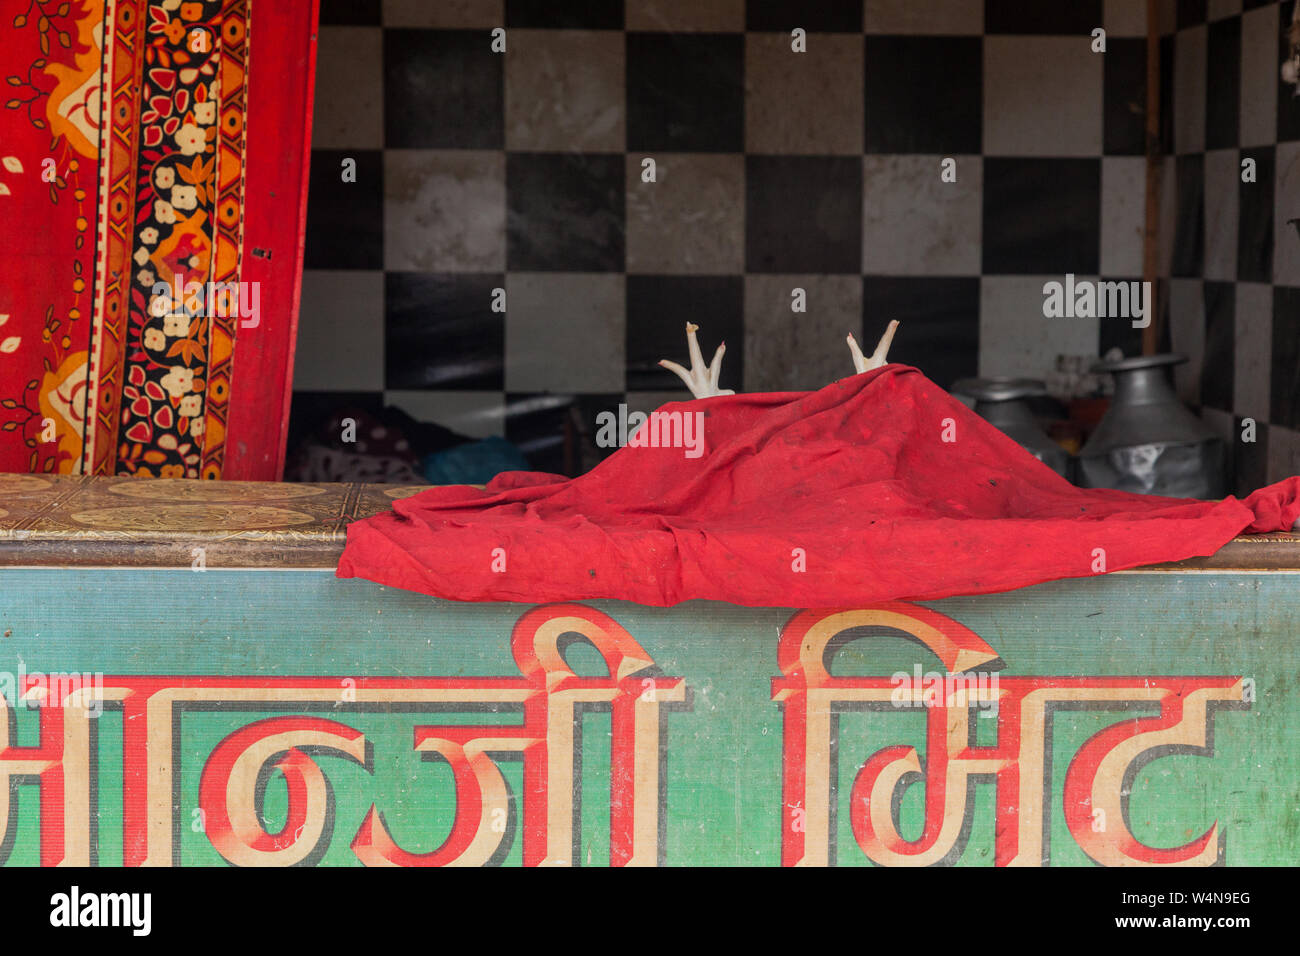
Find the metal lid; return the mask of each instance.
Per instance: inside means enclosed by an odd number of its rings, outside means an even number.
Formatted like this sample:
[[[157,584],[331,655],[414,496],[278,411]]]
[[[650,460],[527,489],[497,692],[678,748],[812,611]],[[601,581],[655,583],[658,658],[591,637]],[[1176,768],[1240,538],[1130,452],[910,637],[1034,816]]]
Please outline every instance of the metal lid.
[[[954,383],[951,390],[971,397],[982,402],[998,402],[1043,396],[1047,394],[1045,383],[1041,380],[1022,378],[1001,377],[964,378]]]
[[[1134,356],[1111,361],[1102,361],[1094,364],[1089,371],[1096,373],[1109,373],[1130,371],[1142,369],[1177,365],[1188,361],[1188,357],[1177,353],[1161,353],[1161,354]]]

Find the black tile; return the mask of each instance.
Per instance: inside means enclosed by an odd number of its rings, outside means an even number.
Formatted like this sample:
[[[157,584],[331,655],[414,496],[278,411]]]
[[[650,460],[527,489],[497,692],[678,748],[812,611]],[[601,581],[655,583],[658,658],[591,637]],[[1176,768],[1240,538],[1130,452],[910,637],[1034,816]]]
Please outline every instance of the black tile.
[[[1270,423],[1293,429],[1300,428],[1300,287],[1274,287],[1274,308],[1273,312]]]
[[[1160,60],[1158,65],[1160,84],[1160,148],[1162,153],[1169,155],[1174,153],[1174,108],[1176,93],[1173,82],[1174,60],[1174,34],[1168,34],[1160,38]]]
[[[513,153],[507,155],[507,261],[509,270],[526,271],[617,272],[625,269],[624,155]]]
[[[1175,162],[1175,185],[1177,200],[1177,211],[1172,262],[1172,275],[1176,277],[1198,277],[1202,275],[1204,259],[1204,154],[1177,156]]]
[[[1238,481],[1239,450],[1241,434],[1239,430],[1235,432],[1230,432],[1220,435],[1225,439],[1224,456],[1224,470],[1229,494],[1235,494]],[[1202,418],[1203,422],[1218,433],[1217,423]]]
[[[1088,35],[1093,29],[1102,25],[1102,0],[1014,0],[985,0],[985,29],[987,33],[1013,34]]]
[[[899,319],[900,327],[890,349],[890,361],[915,366],[941,387],[949,389],[956,380],[978,375],[980,310],[980,281],[978,277],[868,277],[863,280],[863,326],[860,341],[865,349],[873,348],[890,320]]]
[[[505,437],[518,447],[534,470],[573,477],[582,472],[581,462],[584,448],[589,455],[607,457],[617,448],[600,448],[594,444],[597,431],[596,417],[602,411],[617,411],[618,404],[626,400],[622,394],[595,394],[507,393],[505,405]]]
[[[383,408],[383,393],[378,391],[296,391],[292,393],[286,448],[290,455],[305,441],[321,437],[322,431],[334,415],[345,410],[358,410],[377,416]]]
[[[982,143],[983,54],[981,37],[923,36],[865,36],[864,150],[868,153],[895,153],[980,154]]]
[[[743,276],[656,276],[628,275],[626,292],[627,308],[626,346],[627,366],[626,383],[629,391],[683,391],[684,400],[689,395],[679,377],[657,366],[660,360],[668,359],[689,368],[685,323],[688,318],[700,324],[699,341],[705,362],[710,361],[719,344],[729,343],[722,367],[719,386],[739,391],[742,387],[744,362]]]
[[[504,436],[524,454],[533,470],[558,475],[567,475],[566,448],[566,419],[576,397],[572,395],[511,393],[506,396]]]
[[[1174,351],[1172,343],[1172,325],[1170,313],[1170,305],[1171,299],[1169,278],[1157,279],[1155,287],[1157,314],[1156,322],[1157,336],[1156,353],[1168,353]],[[1138,352],[1130,353],[1125,354],[1139,354]]]
[[[757,273],[861,273],[862,205],[862,164],[858,157],[752,156],[746,156],[746,271]]]
[[[467,149],[504,148],[504,96],[503,55],[492,52],[488,31],[479,30],[384,29],[384,106],[385,146],[390,148]]]
[[[618,30],[624,27],[624,0],[505,0],[505,19],[507,28],[556,29],[605,29]]]
[[[1201,406],[1232,412],[1234,406],[1235,324],[1235,282],[1207,281],[1203,283],[1205,318],[1204,358],[1201,373]]]
[[[377,26],[381,24],[381,0],[320,0],[319,21],[320,25],[370,25]]]
[[[1275,150],[1272,146],[1240,150],[1240,160],[1255,159],[1255,182],[1238,182],[1239,202],[1237,277],[1239,281],[1271,282],[1273,268],[1275,200]]]
[[[1133,327],[1133,318],[1109,316],[1099,319],[1099,331],[1098,354],[1103,355],[1112,348],[1119,348],[1124,355],[1129,356],[1142,354],[1143,329]],[[1141,276],[1120,277],[1110,276],[1101,278],[1103,282],[1119,282],[1130,283],[1130,310],[1132,301],[1131,294],[1133,287],[1131,283],[1137,282],[1140,290]],[[1150,301],[1156,294],[1156,287],[1153,283],[1151,297],[1146,297],[1148,311],[1155,304]]]
[[[863,27],[863,5],[861,0],[820,0],[811,4],[806,0],[748,0],[746,7],[746,29],[750,31],[775,31],[788,33],[795,28],[801,28],[808,32],[860,32]]]
[[[1102,150],[1109,156],[1140,156],[1147,152],[1147,41],[1133,36],[1116,36],[1106,41],[1106,51],[1102,61],[1105,71],[1105,126]]]
[[[1156,327],[1156,352],[1169,352],[1174,351],[1174,324],[1169,315],[1170,291],[1170,282],[1165,278],[1160,278],[1156,283],[1156,308],[1157,312]]]
[[[381,150],[328,150],[312,149],[310,160],[310,175],[304,259],[304,267],[310,269],[362,269],[377,270],[383,268],[383,167]],[[343,182],[344,160],[355,160],[355,182]]]
[[[1239,142],[1239,113],[1241,62],[1241,17],[1236,16],[1210,23],[1208,29],[1206,124],[1206,149],[1235,148]]]
[[[1103,61],[1104,67],[1104,153],[1110,155],[1145,155],[1146,89],[1146,41],[1141,38],[1116,37],[1108,39]]]
[[[1099,271],[1101,159],[1027,158],[984,158],[983,235],[983,272],[987,274],[1095,274]]]
[[[499,274],[433,274],[388,272],[385,276],[385,388],[390,389],[471,390],[498,390],[503,389],[504,313],[492,311],[493,289],[504,288],[504,277]]]
[[[1244,419],[1238,416],[1234,420],[1234,439],[1230,453],[1235,479],[1235,495],[1243,497],[1268,484],[1268,424],[1261,421],[1254,421],[1254,441],[1245,441],[1246,428]]]
[[[1207,18],[1207,0],[1177,0],[1176,17],[1176,28],[1180,30],[1197,26],[1206,22]]]
[[[742,152],[744,148],[744,39],[742,34],[686,34],[629,32],[626,37],[626,96],[628,149],[638,151]]]
[[[593,452],[602,459],[607,457],[616,451],[618,446],[603,447],[596,442],[602,426],[600,416],[604,413],[612,413],[616,418],[619,414],[619,405],[627,401],[626,393],[586,393],[573,396],[570,407],[579,435],[575,438],[582,443],[587,454]],[[508,394],[507,399],[507,417],[512,403]],[[689,393],[682,395],[683,400],[689,399]]]
[[[1277,119],[1277,141],[1282,142],[1300,139],[1300,99],[1296,95],[1297,87],[1281,80],[1280,64],[1290,57],[1290,46],[1287,27],[1292,21],[1295,2],[1282,2],[1279,9],[1280,22],[1284,27],[1279,31],[1277,53],[1278,70]]]

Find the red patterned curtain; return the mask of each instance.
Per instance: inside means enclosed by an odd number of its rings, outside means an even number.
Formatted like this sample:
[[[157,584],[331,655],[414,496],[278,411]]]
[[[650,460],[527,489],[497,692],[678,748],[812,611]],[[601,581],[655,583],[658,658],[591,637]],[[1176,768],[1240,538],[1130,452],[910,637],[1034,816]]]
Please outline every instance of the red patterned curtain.
[[[0,75],[4,80],[4,108],[0,112],[0,471],[274,479],[280,475],[298,301],[314,53],[314,4],[250,0],[0,0]]]

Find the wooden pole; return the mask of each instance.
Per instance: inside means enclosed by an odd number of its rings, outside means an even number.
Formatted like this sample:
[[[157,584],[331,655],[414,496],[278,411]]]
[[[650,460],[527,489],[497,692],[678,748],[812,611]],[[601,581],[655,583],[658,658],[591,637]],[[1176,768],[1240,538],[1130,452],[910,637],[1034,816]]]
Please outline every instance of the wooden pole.
[[[1143,331],[1142,352],[1147,355],[1157,353],[1160,334],[1161,311],[1157,306],[1159,258],[1159,233],[1163,158],[1161,153],[1160,132],[1160,30],[1158,0],[1147,0],[1146,7],[1147,24],[1146,91],[1146,165],[1145,216],[1143,259],[1143,280],[1153,292],[1148,305],[1151,321]]]

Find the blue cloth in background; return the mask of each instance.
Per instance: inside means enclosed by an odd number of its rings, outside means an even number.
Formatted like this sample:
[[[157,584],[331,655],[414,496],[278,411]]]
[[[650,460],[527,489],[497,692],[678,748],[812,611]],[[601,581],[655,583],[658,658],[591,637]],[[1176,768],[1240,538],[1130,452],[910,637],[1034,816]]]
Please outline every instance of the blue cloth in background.
[[[532,468],[522,453],[514,444],[503,438],[494,436],[429,454],[423,459],[422,468],[425,479],[432,484],[444,485],[459,484],[485,484],[498,474],[507,471],[527,471]]]

